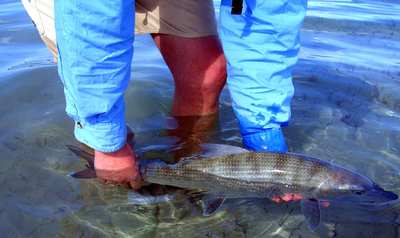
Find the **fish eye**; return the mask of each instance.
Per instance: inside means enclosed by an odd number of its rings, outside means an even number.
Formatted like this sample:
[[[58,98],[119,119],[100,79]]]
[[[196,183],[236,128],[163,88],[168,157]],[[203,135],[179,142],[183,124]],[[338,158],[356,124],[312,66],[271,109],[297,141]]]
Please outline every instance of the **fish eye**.
[[[365,191],[356,191],[352,192],[355,193],[357,195],[361,195],[365,193]]]

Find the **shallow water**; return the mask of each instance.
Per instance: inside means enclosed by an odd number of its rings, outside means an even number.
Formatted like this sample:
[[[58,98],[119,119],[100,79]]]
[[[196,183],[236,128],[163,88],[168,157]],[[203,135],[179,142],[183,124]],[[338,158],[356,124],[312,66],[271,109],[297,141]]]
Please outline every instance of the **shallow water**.
[[[314,233],[309,231],[297,203],[277,205],[267,200],[245,200],[228,202],[222,211],[210,217],[201,217],[199,209],[184,198],[157,205],[144,206],[132,204],[128,190],[91,181],[77,181],[65,175],[84,166],[64,145],[74,143],[71,121],[65,116],[63,92],[50,53],[46,50],[20,3],[14,0],[1,0],[0,5],[0,150],[0,235],[4,237],[189,237],[399,237],[399,206],[375,210],[343,208],[337,205],[323,211],[323,225]],[[290,150],[332,161],[370,177],[386,189],[400,194],[400,95],[398,91],[400,84],[400,5],[394,1],[324,1],[310,1],[310,7],[302,35],[303,47],[299,63],[294,72],[296,93],[293,103],[293,116],[290,126],[285,129]],[[177,123],[169,115],[173,89],[171,76],[148,36],[139,36],[135,43],[135,60],[131,84],[127,93],[127,120],[136,134],[136,150],[145,157],[169,156],[163,152],[177,142],[175,127]],[[200,128],[201,135],[208,142],[241,146],[240,135],[232,111],[228,94],[224,90],[220,105],[220,113],[215,123],[211,118],[202,119],[211,130]]]

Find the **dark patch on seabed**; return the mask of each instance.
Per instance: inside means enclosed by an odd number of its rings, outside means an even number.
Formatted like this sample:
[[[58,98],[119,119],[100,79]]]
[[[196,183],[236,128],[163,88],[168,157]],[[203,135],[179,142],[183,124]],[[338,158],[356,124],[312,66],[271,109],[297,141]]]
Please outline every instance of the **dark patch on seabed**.
[[[64,146],[74,143],[72,123],[65,115],[62,87],[50,55],[41,42],[19,1],[7,0],[0,3],[0,143],[0,237],[232,237],[380,237],[384,238],[399,237],[399,205],[370,209],[337,205],[322,210],[323,225],[314,232],[309,231],[297,203],[275,204],[263,199],[228,201],[221,211],[210,217],[203,217],[199,208],[184,197],[163,203],[146,206],[132,204],[129,191],[123,188],[101,184],[93,180],[79,181],[67,176],[70,172],[79,170],[84,164]],[[293,102],[293,119],[285,131],[290,150],[331,161],[370,177],[387,190],[400,194],[400,108],[399,79],[400,45],[398,41],[400,5],[392,1],[310,1],[308,17],[302,35],[303,46],[295,74],[296,93]],[[126,95],[127,107],[127,121],[136,133],[136,149],[144,156],[154,158],[167,156],[162,151],[171,150],[171,161],[179,140],[172,131],[175,125],[168,114],[173,92],[171,76],[148,36],[137,37],[132,81]],[[225,90],[221,98],[220,113],[212,125],[201,129],[201,137],[208,142],[241,146],[241,139],[228,94]]]

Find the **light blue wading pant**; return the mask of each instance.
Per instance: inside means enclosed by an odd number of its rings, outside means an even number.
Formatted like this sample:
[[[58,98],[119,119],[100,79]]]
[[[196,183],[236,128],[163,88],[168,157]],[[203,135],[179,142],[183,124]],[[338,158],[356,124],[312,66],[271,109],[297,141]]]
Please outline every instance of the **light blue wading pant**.
[[[244,145],[249,149],[261,151],[286,151],[287,147],[280,128],[287,123],[290,118],[290,104],[294,91],[291,73],[293,67],[297,61],[299,49],[299,31],[306,13],[307,0],[245,0],[242,15],[231,15],[231,0],[222,0],[220,12],[220,35],[228,64],[228,85],[233,103],[233,108],[239,122]]]
[[[59,74],[63,82],[66,100],[66,110],[68,115],[75,120],[75,137],[80,141],[99,151],[107,152],[116,151],[126,143],[126,127],[124,113],[124,102],[123,95],[130,79],[130,71],[133,51],[134,29],[134,0],[106,0],[102,1],[80,0],[55,0],[55,9],[56,32],[59,55],[58,62]]]

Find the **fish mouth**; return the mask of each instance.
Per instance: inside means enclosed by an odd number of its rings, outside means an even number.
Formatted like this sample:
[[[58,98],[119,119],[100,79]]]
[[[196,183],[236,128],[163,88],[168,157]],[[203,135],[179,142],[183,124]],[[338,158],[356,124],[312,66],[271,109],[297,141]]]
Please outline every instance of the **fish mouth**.
[[[379,186],[375,184],[374,189],[373,188],[372,192],[375,192],[379,194],[381,198],[387,199],[387,201],[397,200],[399,198],[397,194],[393,192],[384,190],[384,189]]]
[[[386,202],[396,200],[398,199],[398,195],[397,194],[390,191],[386,191],[380,188],[381,189],[371,190],[369,191],[362,196],[364,198],[361,200],[367,200],[367,201],[376,203],[379,202]]]
[[[397,200],[398,199],[398,195],[390,191],[383,191],[383,196],[388,199],[389,199],[389,201],[393,200]]]
[[[340,196],[342,197],[335,199],[338,201],[342,202],[359,203],[372,204],[383,203],[396,200],[399,198],[397,194],[393,192],[389,191],[386,191],[379,187],[374,188],[369,190],[365,190],[361,192],[354,192],[354,193],[350,195]]]

